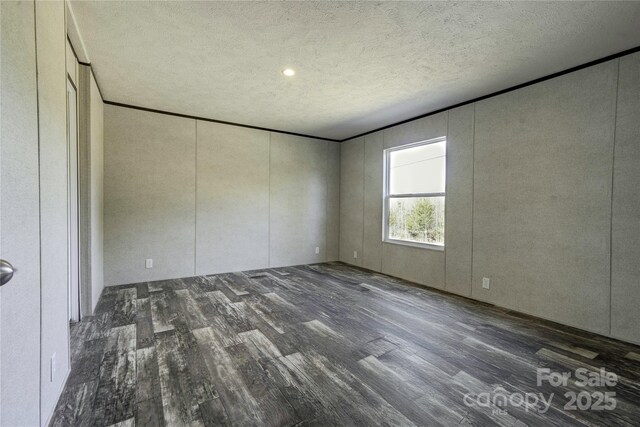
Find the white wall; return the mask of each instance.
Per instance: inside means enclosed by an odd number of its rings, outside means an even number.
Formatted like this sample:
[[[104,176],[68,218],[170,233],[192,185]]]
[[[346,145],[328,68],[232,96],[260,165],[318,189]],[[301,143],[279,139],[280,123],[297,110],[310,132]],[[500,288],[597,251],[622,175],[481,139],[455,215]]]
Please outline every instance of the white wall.
[[[83,316],[92,315],[103,288],[103,230],[104,226],[103,213],[103,188],[104,184],[103,163],[103,101],[90,66],[86,65],[78,65],[78,85],[79,107],[78,113],[79,127],[79,194],[80,252],[81,292],[81,308]],[[69,48],[68,53],[73,51]]]
[[[193,276],[195,259],[195,200],[196,156],[195,120],[105,105],[104,112],[104,272],[105,285],[113,285],[171,278]],[[145,259],[154,259],[154,266],[150,269],[145,269]]]
[[[69,372],[68,259],[68,188],[66,35],[64,2],[3,2],[2,44],[3,132],[7,129],[4,122],[5,116],[12,120],[12,125],[31,130],[36,138],[34,146],[29,140],[10,141],[16,147],[3,147],[3,155],[9,153],[8,171],[3,170],[3,181],[8,175],[11,182],[11,158],[20,152],[25,161],[20,172],[21,179],[29,176],[29,167],[38,165],[40,170],[31,170],[31,176],[39,178],[36,188],[29,182],[15,182],[21,191],[24,203],[35,200],[35,205],[17,228],[22,241],[30,242],[34,229],[40,236],[38,257],[26,260],[18,256],[7,257],[19,267],[19,279],[11,281],[20,287],[3,287],[2,301],[20,301],[28,305],[14,304],[10,307],[2,307],[2,413],[2,425],[45,425],[52,413]],[[38,157],[29,163],[25,154],[30,151]],[[3,228],[2,237],[10,237],[13,230],[8,232]],[[4,371],[5,365],[15,367],[11,373]],[[18,100],[11,96],[13,92],[21,94]],[[6,13],[12,21],[4,22]],[[6,212],[3,205],[3,226]],[[5,94],[10,102],[5,106]],[[12,295],[12,288],[20,294]],[[7,355],[12,363],[5,363]],[[17,363],[21,365],[21,369],[15,369]],[[14,50],[19,45],[19,53]],[[29,283],[19,283],[26,279]]]
[[[382,231],[377,225],[382,223],[382,216],[383,204],[382,195],[380,191],[383,180],[383,142],[384,144],[383,132],[378,132],[364,136],[363,204],[362,256],[362,267],[379,271],[382,267],[382,244],[381,237]]]
[[[229,271],[240,271],[268,265],[269,257],[269,168],[270,132],[198,121],[197,179],[196,240],[196,274],[206,274]]]
[[[41,288],[41,385],[40,394],[41,398],[40,423],[44,425],[52,412],[69,371],[68,335],[69,331],[67,294],[68,290],[67,250],[68,232],[68,185],[66,90],[67,85],[66,64],[65,6],[62,1],[50,2],[36,2],[36,29],[38,76],[40,172]],[[56,354],[56,373],[52,381],[50,374],[51,370],[51,356]]]
[[[468,105],[449,111],[447,137],[447,175],[446,190],[447,194],[445,208],[445,283],[447,291],[466,296],[471,296],[471,280],[473,199],[473,144],[475,120],[475,105]]]
[[[326,174],[327,178],[327,190],[326,217],[327,221],[326,226],[326,261],[339,260],[340,242],[340,172],[341,174],[340,156],[341,148],[339,143],[331,142],[327,142],[327,170]]]
[[[104,205],[103,194],[104,180],[103,125],[104,105],[96,82],[93,74],[89,72],[90,82],[89,90],[90,94],[90,170],[90,211],[91,281],[91,313],[94,310],[104,287],[103,259],[104,221]]]
[[[474,298],[603,334],[609,333],[610,271],[611,198],[616,98],[617,61],[611,61],[494,98],[476,104],[474,183],[472,294]],[[482,289],[482,277],[491,277],[491,290]]]
[[[634,54],[491,98],[342,143],[341,220],[340,260],[466,296],[609,336],[640,343],[640,317],[632,305],[640,295],[637,286],[640,220],[636,187],[640,174],[640,131],[637,120],[640,108],[638,101],[640,54]],[[440,136],[447,136],[446,250],[440,251],[381,243],[382,148],[399,145]],[[491,290],[481,288],[482,277],[491,278]],[[364,254],[362,259],[353,259],[354,249]]]
[[[327,146],[330,142],[276,133],[271,133],[269,195],[269,266],[280,266],[315,263],[327,260],[327,171],[328,167],[327,154]]]
[[[40,255],[39,219],[38,126],[34,3],[30,2],[0,2],[0,85],[2,92],[0,99],[0,138],[0,180],[2,187],[0,194],[0,258],[10,262],[21,271],[13,277],[11,281],[0,288],[0,425],[39,425],[40,357]]]
[[[24,229],[34,230],[32,220],[40,221],[35,226],[36,234],[40,234],[39,249],[40,257],[26,261],[17,255],[9,257],[21,271],[17,284],[25,279],[29,281],[15,290],[21,294],[12,296],[11,288],[2,289],[3,301],[23,301],[27,306],[2,307],[2,358],[9,357],[12,363],[2,363],[3,368],[20,363],[28,373],[16,370],[1,373],[2,425],[46,425],[53,411],[69,373],[68,256],[68,168],[67,119],[67,66],[75,85],[79,83],[77,64],[66,44],[65,3],[61,1],[41,2],[19,2],[3,3],[2,67],[3,111],[5,106],[5,88],[8,101],[6,111],[13,111],[14,115],[3,114],[3,131],[8,128],[4,124],[5,115],[15,123],[32,129],[36,146],[23,139],[16,143],[17,153],[10,146],[2,152],[11,154],[31,152],[38,157],[32,164],[40,167],[31,174],[38,179],[36,189],[27,182],[18,182],[25,203],[31,200],[39,201],[32,210],[35,216],[24,217],[20,235],[28,242],[32,234]],[[94,141],[98,147],[101,143],[101,100],[93,105],[95,114]],[[28,176],[29,163],[25,162],[20,174],[23,178]],[[98,219],[101,214],[100,201],[93,203]],[[2,237],[9,237],[12,232],[2,229]],[[99,164],[100,153],[97,149],[94,164]],[[19,101],[10,95],[14,91],[21,95]],[[4,13],[16,21],[4,22]],[[32,111],[25,104],[33,98]],[[98,166],[95,181],[100,182]],[[30,119],[35,121],[28,126],[24,123]],[[93,90],[98,90],[93,81]],[[18,45],[20,52],[14,51]]]
[[[360,266],[362,263],[362,253],[364,186],[364,138],[360,137],[341,144],[340,195],[340,230],[339,235],[340,241],[339,260]]]
[[[105,285],[111,285],[269,267],[335,260],[338,252],[339,176],[335,173],[339,163],[339,143],[281,134],[120,107],[106,104],[105,108],[104,173],[105,190],[104,197],[104,267]],[[155,260],[153,269],[145,269],[144,262],[147,257]]]
[[[640,177],[640,53],[620,58],[619,67],[618,92],[616,123],[613,187],[612,234],[611,332],[614,337],[631,341],[640,342],[640,311],[638,307],[640,295],[640,193],[638,187]]]

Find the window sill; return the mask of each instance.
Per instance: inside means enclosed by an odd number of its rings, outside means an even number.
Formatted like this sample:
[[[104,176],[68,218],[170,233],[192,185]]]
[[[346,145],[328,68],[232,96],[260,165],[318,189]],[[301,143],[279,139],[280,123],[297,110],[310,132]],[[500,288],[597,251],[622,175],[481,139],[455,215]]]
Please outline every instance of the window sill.
[[[440,252],[444,252],[446,246],[442,245],[428,244],[408,241],[389,239],[384,239],[383,243],[412,247]]]

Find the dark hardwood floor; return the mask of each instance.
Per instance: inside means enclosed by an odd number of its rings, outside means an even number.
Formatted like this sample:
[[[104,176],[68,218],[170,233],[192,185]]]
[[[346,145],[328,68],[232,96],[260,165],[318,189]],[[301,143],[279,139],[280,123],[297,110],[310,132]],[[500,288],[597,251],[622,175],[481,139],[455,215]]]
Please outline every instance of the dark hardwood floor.
[[[331,263],[136,284],[105,289],[94,316],[72,326],[72,370],[51,423],[55,426],[162,425],[308,426],[445,425],[558,425],[640,425],[640,348],[564,326],[416,286],[394,278],[337,263]],[[570,372],[566,385],[555,386],[546,380],[537,386],[537,368],[549,368],[550,373]],[[581,377],[600,378],[600,368],[617,375],[614,385],[581,384]],[[570,403],[576,395],[575,410],[564,406]]]

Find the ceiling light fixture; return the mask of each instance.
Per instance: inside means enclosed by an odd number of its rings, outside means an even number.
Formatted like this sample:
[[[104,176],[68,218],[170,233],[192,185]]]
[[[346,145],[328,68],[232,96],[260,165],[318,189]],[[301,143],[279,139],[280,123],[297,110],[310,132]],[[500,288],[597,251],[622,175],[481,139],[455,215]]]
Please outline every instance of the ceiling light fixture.
[[[295,71],[294,70],[290,68],[287,68],[282,71],[282,74],[288,77],[291,77],[295,75]]]

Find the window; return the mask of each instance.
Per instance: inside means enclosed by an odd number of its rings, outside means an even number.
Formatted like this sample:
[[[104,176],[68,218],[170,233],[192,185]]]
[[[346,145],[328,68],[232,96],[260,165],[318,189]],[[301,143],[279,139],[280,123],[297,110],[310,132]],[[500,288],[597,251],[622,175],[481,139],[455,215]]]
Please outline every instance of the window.
[[[384,217],[383,240],[387,242],[439,248],[444,248],[445,181],[446,177],[446,139],[442,137],[385,150]]]

